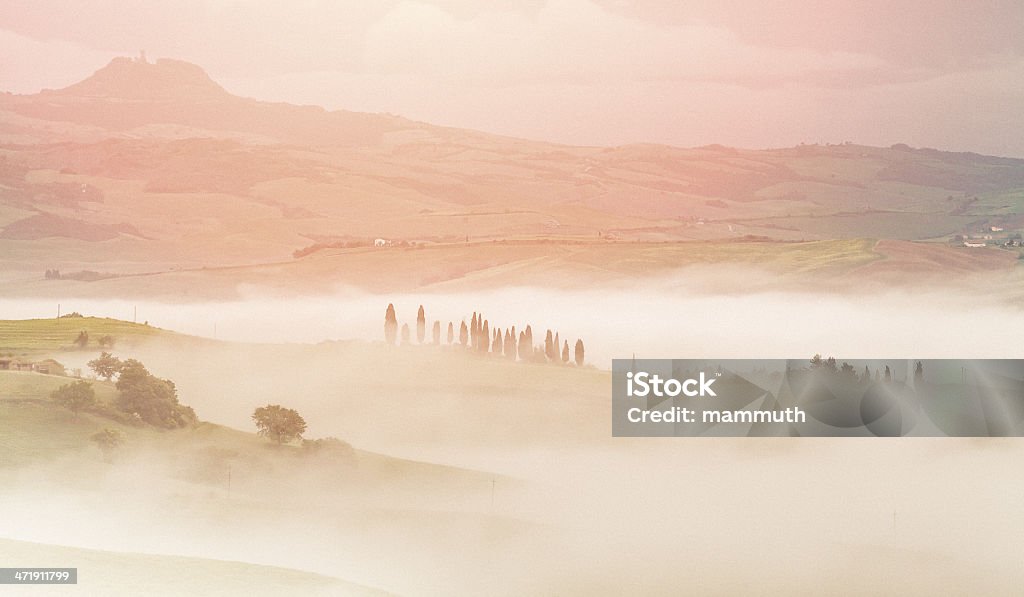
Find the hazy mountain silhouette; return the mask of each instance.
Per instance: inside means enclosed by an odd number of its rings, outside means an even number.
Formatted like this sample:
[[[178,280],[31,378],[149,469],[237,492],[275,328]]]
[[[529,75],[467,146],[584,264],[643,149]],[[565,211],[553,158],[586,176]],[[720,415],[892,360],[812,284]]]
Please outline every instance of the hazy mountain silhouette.
[[[109,131],[123,131],[154,124],[177,125],[216,131],[230,131],[268,137],[273,141],[302,145],[363,145],[377,143],[386,132],[407,129],[423,130],[433,128],[394,116],[326,110],[320,107],[264,102],[232,95],[211,79],[200,66],[179,60],[161,59],[151,63],[138,59],[118,57],[83,81],[58,90],[47,90],[35,95],[0,97],[0,106],[24,116],[45,121],[57,121],[97,126]]]

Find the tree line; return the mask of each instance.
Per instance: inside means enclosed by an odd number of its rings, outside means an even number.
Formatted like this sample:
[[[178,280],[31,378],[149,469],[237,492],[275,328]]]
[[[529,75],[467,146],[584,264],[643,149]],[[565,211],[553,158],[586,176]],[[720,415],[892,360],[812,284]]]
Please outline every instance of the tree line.
[[[862,372],[858,372],[854,366],[844,361],[840,365],[834,357],[823,358],[820,354],[815,354],[810,360],[811,370],[820,371],[839,376],[849,381],[866,384],[873,381],[877,382],[881,381],[890,382],[894,381],[893,373],[888,365],[884,365],[884,370],[876,368],[873,375],[866,364]],[[914,375],[915,382],[924,381],[924,365],[919,359],[915,364]]]
[[[534,334],[531,324],[518,331],[515,326],[503,328],[492,326],[482,313],[473,312],[469,324],[464,318],[460,323],[457,337],[453,321],[449,321],[443,338],[441,321],[433,320],[430,344],[456,346],[477,353],[515,361],[568,364],[572,362],[581,367],[585,360],[585,348],[582,339],[576,339],[571,354],[568,339],[562,339],[558,331],[546,330],[543,344],[534,342]],[[399,325],[393,303],[388,305],[385,312],[384,333],[385,342],[390,345],[412,345],[411,330],[408,323]],[[417,344],[427,344],[426,338],[427,324],[424,307],[419,305],[415,325]]]

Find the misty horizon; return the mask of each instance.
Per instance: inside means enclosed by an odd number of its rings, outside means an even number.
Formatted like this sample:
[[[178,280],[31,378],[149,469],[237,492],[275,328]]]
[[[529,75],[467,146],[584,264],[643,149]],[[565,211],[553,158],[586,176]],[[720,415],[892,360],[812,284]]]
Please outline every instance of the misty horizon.
[[[299,6],[284,14],[269,3],[223,4],[207,0],[194,0],[195,16],[188,19],[145,2],[128,11],[98,7],[80,14],[77,28],[41,16],[46,4],[15,4],[0,21],[0,49],[9,57],[0,68],[0,89],[21,93],[60,88],[83,79],[115,56],[135,56],[140,52],[202,64],[223,87],[240,96],[361,112],[398,114],[418,121],[568,145],[603,147],[648,142],[686,148],[717,144],[733,147],[766,148],[845,142],[881,147],[897,144],[1024,158],[1024,149],[1014,115],[1021,111],[1024,51],[1016,41],[984,34],[1020,19],[1019,6],[943,7],[903,4],[812,9],[795,0],[773,12],[751,7],[739,11],[702,4],[684,8],[657,2],[624,4],[601,0],[556,0],[478,7],[456,0],[423,0],[359,8],[345,3],[333,7]],[[966,26],[977,34],[952,35]],[[329,28],[332,22],[345,33],[338,35]],[[293,35],[304,27],[306,39]]]

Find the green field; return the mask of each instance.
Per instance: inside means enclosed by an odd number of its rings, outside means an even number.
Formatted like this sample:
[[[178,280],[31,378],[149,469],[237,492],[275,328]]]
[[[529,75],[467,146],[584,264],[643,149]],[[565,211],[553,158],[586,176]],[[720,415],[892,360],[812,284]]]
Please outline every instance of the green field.
[[[63,317],[58,319],[0,320],[0,355],[11,355],[15,356],[47,354],[77,350],[100,351],[99,339],[104,336],[110,336],[117,348],[136,347],[148,340],[158,337],[168,341],[196,343],[206,341],[148,325],[128,322],[115,319],[92,317]],[[83,349],[75,345],[76,338],[83,331],[89,335],[89,342]]]

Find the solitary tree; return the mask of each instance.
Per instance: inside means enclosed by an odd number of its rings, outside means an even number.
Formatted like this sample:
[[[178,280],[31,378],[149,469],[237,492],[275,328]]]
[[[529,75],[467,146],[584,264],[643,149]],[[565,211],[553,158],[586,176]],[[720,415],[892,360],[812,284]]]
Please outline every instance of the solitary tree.
[[[425,338],[426,324],[424,309],[422,305],[420,305],[418,310],[416,323],[417,329],[416,331],[417,335],[417,343],[423,344]]]
[[[117,451],[124,443],[124,437],[122,433],[115,429],[105,428],[105,429],[90,436],[90,440],[96,444],[103,454],[104,461],[108,462],[112,462]]]
[[[451,345],[454,341],[454,327],[452,322],[449,322],[447,330],[447,344]]]
[[[581,366],[584,362],[584,345],[582,340],[578,339],[575,345],[575,362],[577,366]]]
[[[95,394],[92,384],[83,380],[79,380],[62,386],[51,393],[51,399],[69,410],[77,416],[80,411],[96,403]]]
[[[268,404],[267,406],[256,408],[252,417],[256,425],[259,435],[270,439],[279,445],[290,442],[301,437],[306,430],[306,423],[296,410]]]
[[[394,306],[389,303],[386,310],[384,327],[385,335],[385,339],[388,344],[393,345],[396,343],[398,327]]]
[[[179,403],[174,383],[169,380],[157,378],[149,372],[141,362],[130,358],[123,363],[116,386],[119,392],[117,406],[123,412],[135,415],[144,422],[156,426],[169,429],[185,427],[197,422],[197,418],[192,408]]]
[[[81,348],[85,348],[88,344],[89,340],[89,336],[88,332],[83,330],[79,333],[74,342],[75,345]]]
[[[88,362],[87,366],[95,372],[97,376],[101,377],[109,381],[113,376],[119,372],[122,366],[122,361],[108,352],[102,352],[100,356]]]
[[[433,344],[438,345],[441,343],[441,329],[439,321],[435,320],[432,329],[432,340]]]

